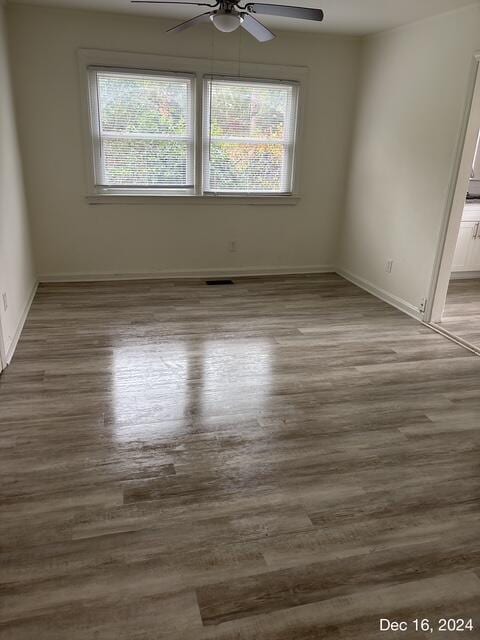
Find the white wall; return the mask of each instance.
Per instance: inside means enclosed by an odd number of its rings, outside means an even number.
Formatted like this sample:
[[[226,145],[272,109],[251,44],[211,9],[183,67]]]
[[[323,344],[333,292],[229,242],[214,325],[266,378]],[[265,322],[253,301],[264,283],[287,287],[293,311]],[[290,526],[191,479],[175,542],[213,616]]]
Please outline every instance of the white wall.
[[[356,84],[359,41],[353,38],[282,32],[273,43],[258,44],[244,31],[241,35],[241,49],[239,53],[237,34],[224,35],[205,26],[174,35],[163,33],[173,22],[133,16],[10,5],[8,10],[10,37],[22,148],[32,217],[34,243],[39,273],[43,275],[159,272],[185,270],[255,268],[292,268],[328,266],[334,262],[339,222],[341,215]],[[310,69],[309,87],[302,158],[302,200],[297,206],[256,206],[128,205],[89,206],[85,200],[79,80],[76,52],[79,47],[194,57],[241,60],[268,64],[305,65]],[[228,240],[236,240],[238,247],[237,253],[228,253]]]
[[[366,38],[363,43],[359,95],[354,132],[343,229],[340,235],[339,266],[345,271],[383,291],[406,307],[417,308],[423,296],[427,296],[447,203],[447,198],[467,96],[474,51],[480,49],[480,8],[476,6]],[[390,259],[394,261],[392,274],[385,273],[385,262]]]
[[[9,361],[29,301],[36,281],[31,251],[28,221],[20,158],[18,149],[16,125],[13,107],[4,18],[4,6],[0,3],[0,294],[7,294],[8,308],[4,311],[3,302],[0,298],[0,322],[3,339],[3,355]]]

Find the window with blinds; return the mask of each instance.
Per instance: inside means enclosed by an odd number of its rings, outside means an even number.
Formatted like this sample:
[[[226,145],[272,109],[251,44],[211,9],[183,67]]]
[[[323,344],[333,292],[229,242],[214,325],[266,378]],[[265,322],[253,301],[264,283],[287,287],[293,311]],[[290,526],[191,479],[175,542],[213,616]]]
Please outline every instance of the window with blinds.
[[[212,76],[200,66],[194,73],[161,71],[94,65],[86,66],[87,74],[92,151],[88,159],[88,186],[92,196],[155,195],[231,195],[235,196],[292,195],[299,95],[299,82],[219,76]],[[203,90],[197,91],[197,83],[203,83]]]
[[[241,79],[209,78],[204,81],[203,112],[203,185],[205,193],[248,194],[291,194],[292,184],[298,93],[297,83],[245,80]]]
[[[103,69],[89,68],[92,123],[94,142],[95,170],[95,182],[97,187],[123,189],[154,189],[191,190],[194,186],[194,152],[193,75]]]

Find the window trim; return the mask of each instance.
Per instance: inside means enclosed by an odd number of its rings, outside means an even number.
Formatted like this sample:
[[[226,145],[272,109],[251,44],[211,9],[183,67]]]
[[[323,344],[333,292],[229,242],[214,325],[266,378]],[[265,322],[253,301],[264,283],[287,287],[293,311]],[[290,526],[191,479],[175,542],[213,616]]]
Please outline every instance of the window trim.
[[[80,75],[80,88],[82,104],[82,120],[85,172],[85,196],[88,204],[152,204],[163,203],[187,204],[212,203],[216,204],[265,205],[282,204],[295,205],[300,199],[301,168],[304,109],[308,75],[308,67],[297,66],[268,65],[221,60],[214,61],[200,58],[174,57],[160,55],[86,49],[79,49],[77,53]],[[95,186],[95,159],[93,146],[89,67],[129,70],[142,73],[146,72],[194,76],[193,96],[195,149],[194,158],[195,190],[188,194],[184,192],[174,194],[171,189],[150,188],[141,193],[109,188],[100,190]],[[297,112],[292,190],[291,194],[282,194],[202,193],[202,174],[202,96],[204,78],[213,76],[278,83],[298,83]]]

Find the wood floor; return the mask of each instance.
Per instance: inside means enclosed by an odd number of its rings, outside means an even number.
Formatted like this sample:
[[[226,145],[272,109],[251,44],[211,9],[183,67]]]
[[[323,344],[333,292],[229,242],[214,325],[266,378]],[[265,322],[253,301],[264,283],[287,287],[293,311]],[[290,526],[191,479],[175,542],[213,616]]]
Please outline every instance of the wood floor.
[[[480,349],[480,279],[450,280],[444,314],[440,326],[445,328],[453,334],[472,344]]]
[[[40,286],[13,362],[0,379],[0,568],[0,640],[374,640],[378,638],[480,638],[480,358],[341,279],[328,275],[237,280],[232,286],[208,286],[200,282],[136,282]],[[473,619],[475,631],[456,632],[380,632],[379,618],[410,621],[418,616],[435,622],[442,617]]]

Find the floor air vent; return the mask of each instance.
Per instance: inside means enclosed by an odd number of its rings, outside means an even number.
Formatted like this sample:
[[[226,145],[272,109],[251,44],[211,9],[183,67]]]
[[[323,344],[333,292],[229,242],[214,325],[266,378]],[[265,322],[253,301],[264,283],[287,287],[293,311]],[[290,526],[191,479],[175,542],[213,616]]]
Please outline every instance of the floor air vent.
[[[231,285],[235,283],[230,279],[215,279],[213,280],[207,280],[206,283],[208,285]]]

